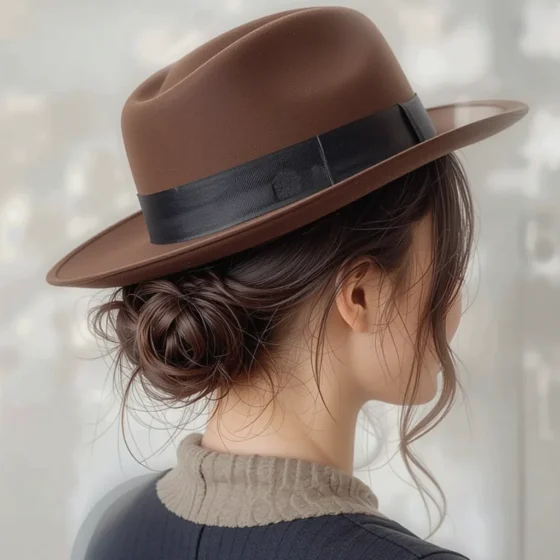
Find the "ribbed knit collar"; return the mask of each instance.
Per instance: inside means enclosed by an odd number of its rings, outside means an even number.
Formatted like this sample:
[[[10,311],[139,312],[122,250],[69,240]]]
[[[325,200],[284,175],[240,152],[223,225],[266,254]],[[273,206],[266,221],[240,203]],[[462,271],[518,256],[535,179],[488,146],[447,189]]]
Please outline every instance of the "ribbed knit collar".
[[[169,510],[182,518],[201,524],[229,527],[243,527],[261,525],[324,515],[346,513],[366,513],[379,515],[377,510],[378,502],[370,488],[358,478],[324,465],[294,458],[285,458],[261,455],[242,455],[209,450],[201,447],[202,433],[191,433],[179,444],[177,465],[157,482],[157,492],[160,499]]]

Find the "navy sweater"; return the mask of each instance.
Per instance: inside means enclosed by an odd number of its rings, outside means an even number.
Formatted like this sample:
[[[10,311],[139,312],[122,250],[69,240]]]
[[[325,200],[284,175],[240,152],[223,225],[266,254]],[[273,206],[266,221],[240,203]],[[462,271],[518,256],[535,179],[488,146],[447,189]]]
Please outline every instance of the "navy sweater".
[[[396,522],[388,519],[377,510],[377,498],[366,484],[354,476],[327,466],[294,458],[237,455],[209,450],[201,447],[201,434],[191,434],[179,445],[177,466],[162,474],[140,477],[116,489],[96,507],[84,524],[76,542],[72,560],[428,560],[465,560],[464,556],[438,547],[419,538]]]
[[[263,526],[230,528],[198,524],[181,518],[167,510],[158,498],[153,478],[122,496],[106,511],[87,546],[85,560],[323,560],[465,560],[464,556],[444,550],[417,537],[396,522],[377,516],[365,514],[337,514],[280,522]]]

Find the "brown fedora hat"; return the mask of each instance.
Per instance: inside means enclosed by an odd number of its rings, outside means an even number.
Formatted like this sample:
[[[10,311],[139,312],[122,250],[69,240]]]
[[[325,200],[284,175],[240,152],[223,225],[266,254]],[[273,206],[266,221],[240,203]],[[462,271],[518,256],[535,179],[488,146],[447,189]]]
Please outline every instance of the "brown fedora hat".
[[[522,118],[529,109],[524,103],[506,100],[486,100],[452,104],[425,109],[380,31],[365,15],[348,8],[322,7],[286,11],[252,21],[222,34],[144,80],[127,99],[122,116],[123,137],[140,204],[141,210],[100,232],[64,257],[47,274],[48,283],[59,286],[110,287],[140,282],[213,261],[273,239],[329,214],[404,174],[446,154],[496,134]]]

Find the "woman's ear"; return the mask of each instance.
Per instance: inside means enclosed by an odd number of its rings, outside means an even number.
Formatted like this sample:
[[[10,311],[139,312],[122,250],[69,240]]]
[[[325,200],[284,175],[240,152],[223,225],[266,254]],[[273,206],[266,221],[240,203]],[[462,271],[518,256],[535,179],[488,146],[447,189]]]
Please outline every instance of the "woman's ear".
[[[351,330],[355,332],[372,332],[383,310],[381,308],[384,300],[383,293],[383,277],[382,272],[371,260],[364,258],[353,262],[352,265],[341,270],[337,278],[337,286],[340,286],[335,302],[341,317]]]

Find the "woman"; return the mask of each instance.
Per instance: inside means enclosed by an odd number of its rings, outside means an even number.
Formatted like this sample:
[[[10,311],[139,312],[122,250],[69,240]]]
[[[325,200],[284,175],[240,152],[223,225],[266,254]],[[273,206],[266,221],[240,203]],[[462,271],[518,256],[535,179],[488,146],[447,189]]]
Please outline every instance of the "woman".
[[[199,401],[209,404],[211,413],[204,433],[189,434],[179,445],[176,467],[133,483],[113,493],[87,522],[80,541],[87,559],[298,559],[456,560],[465,557],[425,542],[379,512],[375,493],[352,473],[357,415],[370,399],[402,405],[401,450],[408,466],[418,465],[408,446],[447,413],[458,382],[449,343],[459,323],[461,291],[472,243],[472,206],[466,179],[453,151],[497,133],[523,117],[528,107],[515,101],[481,101],[424,109],[379,30],[363,14],[346,8],[310,8],[283,12],[253,21],[223,34],[149,77],[132,92],[122,112],[123,135],[142,210],[109,228],[74,250],[51,269],[46,279],[54,285],[114,288],[108,300],[93,310],[92,323],[96,335],[115,344],[117,370],[125,381],[124,402],[138,384],[157,402],[187,407]],[[415,406],[437,398],[434,407],[418,425],[410,421]]]

